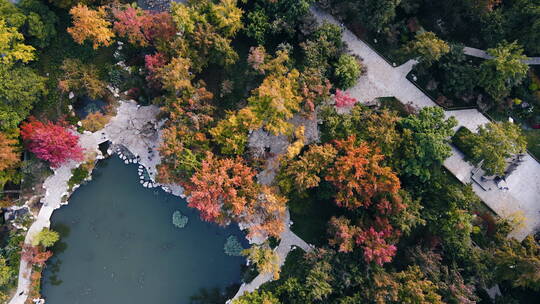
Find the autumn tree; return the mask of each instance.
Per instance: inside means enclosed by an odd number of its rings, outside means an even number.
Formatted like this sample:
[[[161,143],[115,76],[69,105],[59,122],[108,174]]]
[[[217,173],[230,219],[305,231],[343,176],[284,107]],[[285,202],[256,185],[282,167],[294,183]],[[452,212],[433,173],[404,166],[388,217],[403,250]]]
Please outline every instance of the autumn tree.
[[[142,10],[128,5],[125,9],[114,9],[113,13],[116,20],[113,28],[119,37],[126,37],[130,43],[142,46],[146,46],[154,42],[155,39],[165,41],[169,40],[175,35],[176,31],[171,15],[167,12],[155,12]]]
[[[356,99],[352,97],[346,92],[337,89],[335,95],[335,104],[337,108],[348,107],[353,106],[357,101]]]
[[[17,150],[18,141],[8,136],[4,133],[0,133],[0,171],[3,171],[9,168],[16,166],[20,161],[20,156]]]
[[[186,192],[188,195],[188,205],[201,211],[201,218],[207,221],[214,221],[223,224],[227,223],[227,220],[240,218],[246,210],[246,208],[254,205],[258,198],[259,189],[255,181],[255,171],[246,165],[239,159],[220,159],[209,152],[202,163],[201,167],[192,177],[186,188]]]
[[[54,123],[49,121],[43,122],[31,118],[28,122],[21,124],[21,135],[29,150],[35,154],[39,158],[49,162],[52,167],[58,167],[70,160],[79,161],[83,160],[83,151],[78,142],[79,137],[61,123]]]
[[[263,186],[259,196],[254,205],[247,207],[243,221],[249,224],[249,229],[248,237],[262,237],[264,238],[270,236],[279,238],[285,227],[285,220],[287,208],[287,197],[279,194],[277,189],[267,186]]]
[[[204,88],[203,83],[196,86],[188,83],[183,90],[176,92],[179,96],[173,94],[165,98],[163,104],[162,109],[168,116],[168,120],[163,129],[162,133],[163,141],[160,148],[160,153],[162,161],[158,167],[160,180],[167,183],[178,182],[185,182],[201,166],[201,162],[205,157],[205,152],[209,150],[209,139],[207,133],[210,124],[213,120],[212,113],[214,108],[210,102],[214,96]]]
[[[503,176],[507,167],[507,159],[519,153],[524,153],[526,150],[527,143],[519,125],[509,122],[498,123],[496,122],[491,122],[483,126],[479,126],[477,133],[470,133],[463,138],[471,148],[471,151],[474,163],[481,164],[481,168],[485,170],[487,175],[496,175]]]
[[[238,155],[243,154],[248,138],[248,132],[261,126],[261,122],[250,108],[243,108],[236,113],[232,112],[227,113],[226,118],[220,120],[216,126],[209,131],[212,136],[212,138],[221,148],[221,153],[225,154]]]
[[[532,236],[529,236],[520,243],[514,239],[509,239],[506,243],[499,247],[495,248],[494,258],[496,274],[498,279],[509,281],[513,286],[529,288],[536,290],[540,290],[540,246]]]
[[[24,44],[24,37],[17,29],[6,24],[6,21],[0,18],[0,54],[3,54],[0,58],[0,62],[4,65],[11,65],[19,60],[25,63],[33,60],[35,57],[34,51],[35,51],[34,47]]]
[[[95,99],[103,96],[105,92],[106,84],[105,82],[99,79],[99,71],[95,65],[82,63],[79,59],[74,59],[68,58],[63,61],[61,68],[63,73],[58,85],[61,91],[66,92],[75,91],[79,95],[87,95],[91,98]]]
[[[246,293],[235,299],[233,299],[232,304],[279,304],[281,303],[278,298],[277,298],[271,293],[267,291],[263,291],[255,290],[255,291],[248,293]]]
[[[279,184],[282,190],[288,193],[294,190],[295,191],[302,192],[308,189],[313,188],[318,186],[322,178],[324,178],[326,171],[334,161],[338,151],[330,144],[325,144],[323,145],[313,145],[296,160],[287,162],[282,168]]]
[[[443,304],[442,298],[437,292],[437,287],[433,282],[426,278],[418,266],[410,266],[401,272],[391,273],[380,271],[374,274],[375,288],[375,301],[378,303],[422,303]]]
[[[450,51],[450,47],[445,41],[438,38],[435,33],[431,32],[423,32],[416,35],[415,40],[410,41],[405,48],[405,52],[415,57],[421,63],[423,67],[427,67],[431,66],[434,62],[438,61],[441,57]]]
[[[523,54],[523,48],[514,41],[513,43],[501,43],[496,48],[488,49],[487,53],[494,58],[485,60],[480,66],[479,75],[478,74],[480,84],[492,98],[499,102],[505,97],[509,95],[511,89],[522,82],[526,75],[528,70],[528,65],[522,62],[526,58]]]
[[[211,63],[222,65],[228,65],[233,63],[238,59],[238,55],[231,46],[231,39],[242,26],[241,21],[242,12],[236,5],[236,0],[224,0],[217,3],[205,0],[206,1],[190,1],[186,4],[178,3],[172,3],[171,8],[171,16],[176,26],[176,30],[180,33],[171,44],[173,48],[170,51],[181,57],[189,57],[193,64],[192,68],[197,72]]]
[[[441,254],[417,246],[417,247],[408,250],[408,259],[412,264],[417,265],[426,278],[435,284],[439,293],[442,297],[443,303],[476,303],[479,299],[475,293],[476,289],[472,282],[466,282],[455,265],[446,266],[443,262],[443,257]]]
[[[451,153],[451,149],[449,145],[449,139],[454,133],[453,128],[458,123],[454,117],[446,119],[443,108],[437,107],[427,107],[421,109],[418,115],[411,115],[399,121],[399,125],[403,131],[403,143],[401,148],[402,158],[400,166],[404,174],[417,177],[423,181],[427,181],[431,176],[431,171],[435,166],[439,166]]]
[[[329,222],[328,231],[330,237],[329,244],[333,246],[337,246],[340,252],[351,252],[354,248],[358,247],[362,248],[364,261],[367,263],[374,263],[378,265],[382,265],[391,261],[397,251],[397,247],[392,243],[395,233],[392,227],[385,222],[385,227],[376,228],[375,226],[362,224],[358,225],[354,225],[351,221],[345,217],[332,217]]]
[[[251,96],[248,99],[248,106],[257,118],[261,122],[264,129],[274,135],[285,134],[290,134],[292,131],[292,126],[288,121],[294,114],[300,110],[300,106],[302,99],[298,92],[299,88],[298,80],[300,73],[294,69],[289,72],[284,64],[288,59],[288,54],[284,51],[278,51],[276,58],[266,63],[264,69],[270,73],[263,81],[259,87],[253,91]]]
[[[46,78],[40,76],[32,69],[28,67],[13,66],[9,67],[3,64],[0,64],[0,91],[0,130],[5,131],[15,129],[21,121],[25,119],[29,114],[34,104],[48,92],[45,84]]]
[[[60,238],[59,234],[55,231],[51,230],[47,228],[45,228],[37,234],[34,238],[32,242],[32,246],[36,246],[40,245],[44,247],[50,247],[54,245],[59,239]]]
[[[397,149],[400,146],[402,138],[397,128],[398,123],[400,119],[394,112],[384,109],[384,110],[372,114],[367,116],[366,127],[366,136],[368,140],[375,143],[381,150],[382,154],[391,159]]]
[[[96,49],[101,46],[109,46],[112,42],[114,35],[114,33],[111,28],[112,24],[107,19],[107,14],[104,7],[102,6],[94,10],[89,8],[83,4],[79,4],[71,8],[69,12],[73,20],[73,26],[66,29],[77,43],[82,44],[87,40],[90,40],[93,44],[93,48]]]
[[[352,210],[361,207],[369,208],[374,202],[381,213],[389,213],[401,209],[399,199],[398,191],[400,188],[400,182],[398,178],[391,168],[383,166],[381,163],[384,158],[377,150],[370,147],[364,142],[357,144],[355,136],[352,136],[347,139],[335,141],[335,147],[339,152],[333,165],[329,170],[325,179],[333,184],[337,190],[335,200],[337,205],[341,207],[345,207]],[[397,203],[392,206],[391,201]]]
[[[82,125],[83,128],[91,132],[95,132],[102,129],[109,122],[110,118],[110,117],[104,115],[99,111],[95,111],[97,112],[90,113],[87,115],[85,119],[81,121]]]
[[[305,66],[309,68],[319,70],[323,75],[330,76],[331,74],[331,63],[336,62],[345,49],[345,45],[342,39],[342,29],[337,25],[329,23],[325,21],[309,36],[307,40],[299,44],[302,49],[304,57],[303,60]]]
[[[326,101],[330,98],[330,90],[332,87],[329,80],[323,76],[322,72],[318,69],[311,68],[306,70],[300,74],[299,83],[299,88],[301,97],[303,101],[302,104],[302,108],[303,112],[307,114],[308,117],[312,117],[312,115],[315,111],[316,107],[320,105]]]
[[[333,246],[337,246],[339,252],[351,252],[355,247],[355,239],[359,232],[360,228],[351,224],[351,220],[347,219],[348,218],[341,216],[343,217],[332,217],[328,224],[328,233],[330,236],[329,245]]]
[[[22,250],[21,258],[31,264],[35,264],[41,267],[41,266],[45,265],[45,262],[52,256],[52,252],[48,251],[42,251],[39,247],[33,246],[26,244],[24,244]]]
[[[261,273],[269,273],[273,275],[274,280],[277,280],[279,278],[280,268],[280,259],[276,252],[272,250],[268,244],[261,245],[254,245],[250,248],[243,251],[243,255],[244,255],[252,262],[257,266],[257,270]]]

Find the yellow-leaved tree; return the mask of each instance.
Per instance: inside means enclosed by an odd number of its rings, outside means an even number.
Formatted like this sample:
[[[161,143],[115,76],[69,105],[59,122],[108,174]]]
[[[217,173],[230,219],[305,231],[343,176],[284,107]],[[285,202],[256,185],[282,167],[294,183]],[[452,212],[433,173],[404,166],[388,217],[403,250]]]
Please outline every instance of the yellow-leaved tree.
[[[111,44],[114,37],[114,33],[112,30],[112,23],[107,20],[107,14],[103,6],[99,7],[95,10],[89,8],[85,5],[79,4],[71,8],[69,12],[71,14],[73,21],[73,26],[68,28],[67,30],[75,41],[80,44],[82,44],[87,40],[92,41],[94,50],[101,46],[108,46]]]
[[[0,63],[7,65],[10,65],[19,60],[26,63],[34,59],[35,55],[34,54],[35,49],[31,46],[27,45],[23,43],[24,39],[23,35],[17,31],[15,27],[8,26],[4,20],[0,18]]]

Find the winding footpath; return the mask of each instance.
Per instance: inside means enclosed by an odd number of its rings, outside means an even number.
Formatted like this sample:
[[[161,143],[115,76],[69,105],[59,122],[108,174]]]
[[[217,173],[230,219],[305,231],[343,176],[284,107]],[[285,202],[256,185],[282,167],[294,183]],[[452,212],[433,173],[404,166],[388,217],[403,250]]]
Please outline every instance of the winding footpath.
[[[523,161],[517,168],[506,180],[509,190],[501,190],[496,187],[485,189],[471,179],[474,167],[466,161],[463,154],[452,146],[452,155],[444,162],[444,166],[462,182],[467,184],[471,184],[475,193],[494,211],[500,216],[505,218],[524,217],[524,222],[510,234],[520,241],[540,227],[540,164],[528,154],[524,157]],[[363,63],[367,68],[367,73],[360,78],[356,86],[348,90],[351,96],[364,103],[370,102],[379,97],[394,97],[405,103],[411,102],[415,107],[439,106],[406,78],[416,61],[410,60],[401,66],[393,67],[365,43],[348,30],[344,28],[343,39],[347,44],[350,52],[357,55],[363,59]],[[462,125],[475,133],[478,127],[489,122],[489,119],[476,109],[463,110],[445,111],[447,117],[454,116],[458,122],[456,130]],[[311,11],[319,22],[326,22],[341,25],[334,17],[316,8],[312,8]]]
[[[155,167],[159,162],[159,155],[156,149],[159,145],[160,139],[157,133],[152,137],[141,131],[147,129],[148,123],[159,127],[160,123],[155,120],[160,108],[154,106],[140,107],[133,101],[122,101],[117,110],[117,114],[111,120],[104,129],[94,133],[86,132],[80,134],[79,142],[85,153],[85,161],[97,155],[96,159],[102,158],[101,153],[98,148],[99,144],[109,140],[114,144],[122,144],[134,154],[140,157],[139,163],[146,167],[152,177],[157,173]],[[69,195],[68,182],[72,175],[71,170],[79,166],[82,162],[71,161],[55,169],[53,174],[46,179],[43,186],[47,191],[41,201],[43,204],[35,221],[30,227],[25,238],[25,244],[31,244],[36,234],[40,232],[43,228],[50,227],[50,220],[52,212],[68,202],[64,199]],[[30,278],[32,267],[25,260],[21,259],[18,280],[18,287],[14,296],[8,304],[24,304],[28,296],[31,282]],[[182,195],[182,188],[166,185],[169,191],[178,196]]]

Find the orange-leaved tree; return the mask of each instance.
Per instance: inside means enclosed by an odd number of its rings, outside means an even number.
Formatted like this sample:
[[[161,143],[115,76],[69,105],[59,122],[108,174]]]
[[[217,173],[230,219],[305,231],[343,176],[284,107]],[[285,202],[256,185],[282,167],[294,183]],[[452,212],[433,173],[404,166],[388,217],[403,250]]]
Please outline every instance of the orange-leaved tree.
[[[335,199],[338,206],[347,208],[352,210],[361,207],[369,208],[373,203],[381,205],[376,207],[383,213],[388,213],[398,211],[403,208],[398,192],[400,188],[400,180],[390,167],[386,167],[382,163],[384,156],[380,154],[377,148],[373,148],[364,142],[357,143],[355,136],[351,136],[345,140],[337,140],[334,144],[338,151],[338,155],[333,167],[328,170],[328,174],[325,179],[330,182],[336,187],[337,191]]]
[[[96,49],[100,46],[109,46],[112,42],[115,33],[111,30],[112,23],[107,20],[107,14],[103,6],[99,7],[95,10],[89,8],[85,5],[79,4],[71,8],[69,12],[71,14],[73,21],[73,26],[68,28],[67,30],[75,41],[80,44],[83,44],[85,40],[90,40],[93,44],[93,48]]]
[[[12,168],[18,164],[20,160],[19,154],[16,147],[18,143],[17,140],[10,138],[3,133],[0,133],[0,171],[10,168]]]
[[[221,159],[217,157],[208,151],[206,157],[203,161],[201,167],[192,177],[190,181],[186,186],[186,192],[188,196],[188,205],[201,211],[201,218],[207,221],[214,221],[221,224],[225,224],[232,219],[238,219],[246,212],[246,208],[254,206],[258,198],[259,191],[259,187],[255,180],[255,171],[244,163],[240,158],[227,158]]]

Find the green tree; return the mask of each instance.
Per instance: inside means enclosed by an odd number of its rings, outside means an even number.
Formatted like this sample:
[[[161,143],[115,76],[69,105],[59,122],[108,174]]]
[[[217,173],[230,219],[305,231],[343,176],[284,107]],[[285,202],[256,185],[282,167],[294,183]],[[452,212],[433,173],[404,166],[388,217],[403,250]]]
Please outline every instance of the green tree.
[[[16,128],[18,124],[28,116],[33,106],[40,98],[47,93],[45,84],[46,78],[40,76],[34,72],[34,70],[28,67],[22,67],[16,66],[10,67],[0,64],[0,91],[0,130],[7,130]]]
[[[525,48],[530,54],[528,55],[536,54],[536,55],[540,54],[540,1],[536,0],[516,0],[511,2],[512,4],[510,8],[506,10],[504,16],[507,23],[507,32],[511,34],[513,39],[517,39]]]
[[[529,236],[520,243],[514,239],[508,239],[503,245],[496,248],[494,253],[495,271],[498,279],[509,281],[513,286],[518,287],[531,288],[535,290],[540,290],[540,246],[532,236]]]
[[[63,72],[62,78],[59,82],[59,88],[64,92],[74,91],[79,95],[87,95],[94,99],[97,98],[102,97],[105,92],[106,84],[105,82],[99,79],[99,72],[96,66],[91,64],[84,64],[78,59],[67,58],[63,62],[61,68]]]
[[[22,33],[30,37],[30,43],[35,46],[41,48],[48,46],[52,38],[56,37],[56,25],[58,22],[58,18],[55,13],[48,8],[49,7],[39,0],[22,0],[19,5],[21,9],[25,12],[26,18],[26,31]]]
[[[487,93],[498,102],[509,95],[511,88],[521,83],[528,71],[528,65],[522,62],[526,58],[523,54],[523,49],[515,42],[511,43],[501,43],[496,48],[488,49],[486,52],[494,58],[486,60],[480,65],[478,78],[480,86],[484,88]]]
[[[328,73],[332,63],[337,61],[345,46],[342,37],[342,31],[340,27],[330,23],[325,22],[315,30],[305,42],[300,43],[300,46],[304,54],[304,65],[308,68],[313,68],[318,69],[325,75],[330,76]]]
[[[450,47],[450,52],[442,56],[436,64],[439,67],[445,72],[441,74],[442,78],[440,83],[443,93],[452,96],[461,97],[470,94],[476,86],[476,80],[477,67],[469,63],[469,58],[463,52],[463,46],[461,45],[452,44]]]
[[[271,25],[268,20],[268,17],[262,9],[257,9],[252,11],[247,14],[247,24],[245,29],[247,36],[252,38],[256,40],[259,45],[265,44],[266,36],[270,32]]]
[[[509,122],[498,123],[496,122],[490,122],[484,126],[480,126],[476,134],[472,132],[465,136],[464,140],[467,141],[471,149],[473,160],[476,164],[482,163],[482,167],[488,175],[504,175],[507,166],[506,159],[516,154],[525,152],[527,143],[519,125]]]
[[[257,290],[250,293],[246,293],[238,298],[232,301],[232,304],[280,304],[280,303],[277,297],[276,297],[271,293],[267,291],[257,291]]]
[[[417,177],[422,181],[426,181],[430,179],[432,170],[435,166],[439,166],[451,153],[451,149],[449,145],[449,137],[453,135],[453,127],[457,126],[457,122],[453,116],[445,120],[444,110],[439,107],[427,107],[421,109],[418,115],[411,115],[401,120],[399,124],[403,130],[402,158],[400,166],[404,174]]]
[[[395,12],[397,7],[401,0],[360,0],[356,2],[356,8],[355,12],[358,19],[362,21],[367,28],[372,31],[376,31],[383,30],[388,24],[392,22],[395,17]]]
[[[431,32],[423,32],[416,35],[415,39],[411,41],[406,45],[405,50],[408,53],[417,58],[419,62],[422,66],[427,68],[433,64],[433,62],[438,61],[441,57],[449,52],[450,48],[448,44],[443,40],[438,38],[435,33]]]
[[[54,245],[59,239],[60,238],[59,234],[55,231],[51,230],[49,228],[45,228],[37,234],[34,238],[31,245],[36,246],[41,245],[45,247],[50,247]]]
[[[351,55],[344,54],[340,56],[335,66],[334,76],[336,80],[336,86],[341,89],[347,89],[352,87],[355,85],[362,73],[362,67],[357,58]]]

